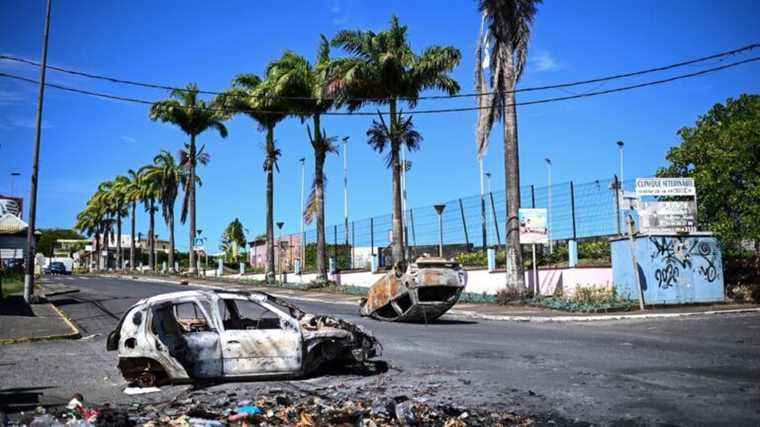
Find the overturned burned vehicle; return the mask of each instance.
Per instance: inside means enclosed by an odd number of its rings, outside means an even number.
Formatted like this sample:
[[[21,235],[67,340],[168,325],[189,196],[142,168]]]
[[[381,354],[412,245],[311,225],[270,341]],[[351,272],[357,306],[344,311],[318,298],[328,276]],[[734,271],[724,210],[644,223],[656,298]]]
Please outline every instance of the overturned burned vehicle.
[[[361,300],[360,314],[380,320],[418,322],[434,320],[441,316],[456,303],[466,285],[467,277],[466,271],[456,262],[437,257],[423,256],[407,266],[398,264],[371,287],[367,297]]]
[[[187,291],[164,294],[141,300],[127,311],[116,329],[108,335],[107,350],[118,351],[119,368],[126,380],[146,388],[164,382],[178,382],[211,379],[270,376],[303,376],[330,362],[350,364],[360,363],[379,355],[381,348],[376,339],[361,327],[333,317],[308,314],[288,302],[262,292],[222,291]]]

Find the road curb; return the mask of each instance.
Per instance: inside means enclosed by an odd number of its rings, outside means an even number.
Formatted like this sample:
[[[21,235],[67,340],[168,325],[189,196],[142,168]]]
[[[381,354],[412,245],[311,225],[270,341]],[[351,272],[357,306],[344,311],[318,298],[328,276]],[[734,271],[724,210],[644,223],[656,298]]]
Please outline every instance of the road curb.
[[[49,303],[45,303],[53,309],[72,331],[71,333],[67,334],[51,335],[35,337],[22,337],[16,338],[0,339],[0,345],[7,345],[25,343],[48,341],[67,339],[76,339],[81,337],[81,333],[80,331],[69,317],[61,310],[53,304]]]
[[[552,322],[564,323],[565,322],[586,322],[603,321],[626,320],[645,320],[702,316],[710,316],[726,314],[760,313],[760,308],[748,308],[746,309],[736,309],[673,313],[631,314],[607,315],[575,316],[570,315],[558,316],[519,316],[497,315],[490,315],[467,311],[452,310],[447,313],[453,316],[460,316],[463,318],[498,321],[529,322],[545,323]]]
[[[582,316],[574,315],[546,316],[502,315],[493,315],[464,310],[452,309],[447,312],[447,316],[456,318],[494,321],[547,323],[554,322],[558,323],[575,322],[590,322],[624,320],[650,320],[702,316],[711,316],[727,314],[760,313],[760,307],[750,308],[672,313],[613,314],[601,315],[586,315]],[[279,292],[277,288],[258,287],[273,295],[299,301],[315,302],[345,305],[356,305],[355,302],[329,300],[312,297],[306,297]],[[179,285],[177,281],[159,278],[143,277],[127,275],[116,275],[112,274],[101,276],[123,279],[164,283]],[[188,281],[188,286],[219,290],[226,290],[228,287]]]

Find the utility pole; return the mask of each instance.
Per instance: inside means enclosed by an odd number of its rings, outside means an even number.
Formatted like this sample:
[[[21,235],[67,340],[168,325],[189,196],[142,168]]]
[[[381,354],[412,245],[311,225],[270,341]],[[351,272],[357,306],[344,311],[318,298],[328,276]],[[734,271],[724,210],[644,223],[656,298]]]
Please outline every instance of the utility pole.
[[[33,298],[34,278],[34,269],[35,265],[34,261],[36,250],[35,232],[36,222],[36,210],[37,188],[39,169],[39,158],[41,134],[41,126],[45,85],[48,45],[52,0],[47,0],[46,14],[43,41],[39,91],[36,119],[36,126],[30,193],[29,220],[27,234],[27,247],[25,271],[24,290],[24,300],[29,304]]]
[[[301,165],[301,179],[300,202],[300,234],[299,239],[301,244],[299,245],[300,253],[300,267],[299,272],[302,272],[305,266],[305,256],[304,221],[304,201],[305,179],[305,157],[301,157],[299,161]]]
[[[545,158],[548,168],[548,198],[547,221],[547,225],[549,248],[549,252],[553,254],[553,245],[551,228],[552,218],[551,214],[552,212],[552,173],[551,175],[552,164],[551,159]]]

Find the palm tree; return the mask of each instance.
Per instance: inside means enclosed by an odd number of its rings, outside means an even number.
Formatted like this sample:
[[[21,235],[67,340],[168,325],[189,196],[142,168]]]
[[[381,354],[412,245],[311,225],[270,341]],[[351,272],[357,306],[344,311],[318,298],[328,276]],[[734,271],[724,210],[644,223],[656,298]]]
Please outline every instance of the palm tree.
[[[140,201],[140,197],[142,185],[142,178],[139,173],[130,168],[127,174],[129,182],[125,190],[125,199],[131,207],[131,212],[130,219],[131,223],[130,250],[130,270],[134,271],[135,262],[136,228],[136,206],[138,201]]]
[[[520,243],[518,213],[520,205],[520,181],[517,118],[515,103],[515,88],[523,73],[525,67],[532,23],[541,0],[479,0],[479,8],[482,13],[487,35],[483,34],[482,27],[477,50],[476,85],[479,91],[486,89],[486,79],[483,65],[490,63],[490,82],[487,92],[492,95],[480,98],[479,104],[480,108],[477,126],[477,142],[479,146],[479,154],[485,148],[492,129],[497,120],[502,119],[504,139],[505,186],[507,193],[507,258],[507,286],[513,287],[521,293],[525,291],[524,273]],[[489,57],[484,44],[487,40],[492,49]]]
[[[107,233],[111,224],[109,209],[105,192],[100,189],[104,186],[101,184],[98,190],[90,198],[87,203],[85,208],[77,216],[77,220],[74,228],[80,232],[90,237],[95,236],[95,253],[97,257],[96,270],[100,270],[101,260],[101,247],[100,249],[101,239],[107,246]],[[107,266],[107,258],[106,260],[106,268]]]
[[[234,114],[245,114],[258,123],[260,129],[266,129],[266,143],[265,147],[266,155],[263,168],[266,173],[266,216],[267,258],[266,279],[269,283],[274,281],[275,268],[274,263],[275,253],[274,249],[273,174],[275,170],[279,171],[277,161],[281,152],[275,145],[274,132],[276,125],[287,117],[292,109],[292,105],[281,97],[289,87],[281,80],[276,80],[280,75],[276,72],[277,62],[271,62],[267,68],[267,79],[262,81],[258,76],[251,74],[237,75],[233,81],[233,87],[219,97],[226,110]]]
[[[162,150],[160,154],[154,157],[154,166],[147,170],[146,175],[146,180],[157,183],[158,199],[162,207],[162,215],[169,230],[170,251],[168,257],[168,263],[171,271],[175,273],[174,262],[175,241],[174,230],[174,207],[178,193],[178,189],[179,185],[182,180],[182,167],[176,163],[174,158],[168,151]]]
[[[330,48],[328,39],[322,34],[315,65],[311,64],[306,58],[293,52],[285,52],[281,58],[273,64],[271,75],[274,80],[282,83],[283,93],[293,100],[292,106],[303,121],[310,117],[313,122],[313,136],[307,125],[307,132],[314,152],[315,164],[314,177],[311,192],[307,203],[308,209],[304,211],[304,221],[308,224],[316,217],[316,266],[319,281],[327,282],[326,247],[324,212],[324,165],[327,154],[338,152],[334,142],[336,138],[327,138],[325,130],[321,126],[321,116],[332,108],[333,100],[324,96],[328,81],[328,74],[330,63]]]
[[[145,165],[138,170],[138,174],[141,175],[141,186],[139,192],[139,198],[144,204],[145,211],[149,213],[149,230],[148,234],[149,252],[148,263],[151,270],[155,271],[156,263],[155,240],[155,214],[158,209],[155,205],[160,195],[160,187],[159,174],[153,171],[157,168],[152,165]]]
[[[110,239],[112,235],[112,227],[114,223],[118,224],[120,239],[120,231],[121,217],[126,213],[119,199],[120,195],[116,191],[117,186],[115,181],[105,181],[100,184],[97,191],[93,196],[93,200],[102,211],[103,213],[102,219],[104,226],[103,238],[106,252],[106,269],[110,264]],[[117,248],[120,248],[120,242],[117,242]],[[119,257],[117,253],[117,267],[118,265]]]
[[[115,205],[116,213],[117,235],[117,265],[119,270],[124,268],[122,241],[122,218],[128,215],[127,208],[129,202],[127,197],[127,193],[129,189],[130,181],[126,176],[119,175],[114,179],[112,189],[112,197],[111,202]]]
[[[94,252],[96,255],[96,270],[99,269],[100,263],[100,248],[99,235],[101,231],[102,223],[102,212],[91,199],[87,204],[87,205],[77,216],[77,220],[74,227],[76,230],[88,237],[96,236]],[[92,254],[90,260],[90,266],[92,266]]]
[[[189,252],[190,272],[195,272],[195,254],[192,249],[196,236],[196,203],[195,178],[199,152],[196,146],[196,138],[202,133],[210,129],[215,129],[225,139],[228,133],[223,123],[224,116],[219,110],[214,108],[213,103],[209,104],[202,100],[198,99],[198,88],[196,84],[189,84],[185,90],[172,90],[170,99],[158,102],[152,105],[150,113],[151,120],[175,124],[191,138],[187,146],[189,178],[188,206],[189,210]]]
[[[430,89],[437,89],[451,95],[458,93],[459,85],[449,74],[461,59],[460,50],[449,46],[431,46],[419,55],[414,53],[407,39],[407,27],[400,25],[398,17],[392,16],[390,29],[377,33],[371,31],[351,30],[341,31],[332,42],[334,46],[343,48],[351,56],[331,61],[327,96],[334,96],[338,106],[346,106],[349,111],[354,111],[367,104],[380,104],[389,106],[389,130],[398,130],[402,117],[397,111],[398,103],[405,100],[413,109],[421,92]],[[402,166],[398,150],[403,146],[401,141],[391,141],[389,157],[393,180],[392,188],[393,198],[393,231],[392,256],[395,262],[404,262],[404,237],[403,233],[400,178]],[[389,134],[394,137],[400,135],[394,131]]]

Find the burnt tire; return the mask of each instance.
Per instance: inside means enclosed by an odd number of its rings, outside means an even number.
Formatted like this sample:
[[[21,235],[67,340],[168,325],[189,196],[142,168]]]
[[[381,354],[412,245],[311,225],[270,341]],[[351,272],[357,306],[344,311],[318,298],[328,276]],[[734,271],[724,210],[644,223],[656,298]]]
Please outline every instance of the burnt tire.
[[[139,374],[134,380],[134,384],[142,388],[154,387],[158,385],[159,381],[158,375],[154,372],[146,371]]]

